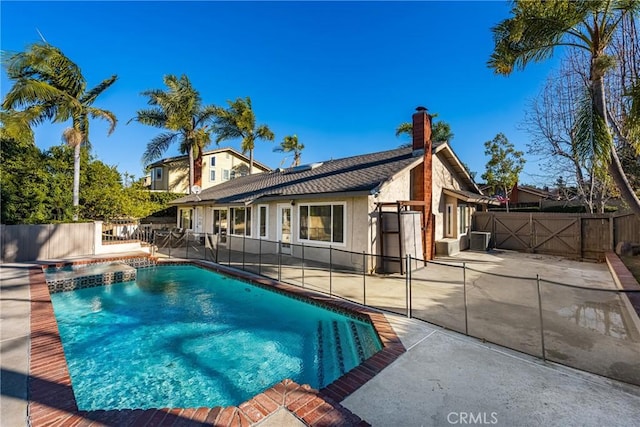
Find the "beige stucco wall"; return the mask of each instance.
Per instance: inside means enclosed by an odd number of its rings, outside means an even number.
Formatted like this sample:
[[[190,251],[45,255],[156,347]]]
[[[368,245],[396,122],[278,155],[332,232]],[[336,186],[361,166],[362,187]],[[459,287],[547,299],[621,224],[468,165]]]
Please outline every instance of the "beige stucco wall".
[[[368,223],[365,219],[368,215],[369,204],[367,195],[357,197],[338,197],[334,199],[318,198],[295,200],[292,207],[290,199],[252,204],[251,237],[258,238],[259,228],[259,206],[267,205],[268,209],[268,215],[267,240],[278,241],[279,237],[277,234],[278,206],[283,205],[291,208],[293,230],[291,243],[296,244],[302,243],[299,239],[299,205],[308,203],[313,204],[345,203],[346,220],[345,225],[345,244],[310,241],[305,241],[304,245],[325,246],[330,246],[348,251],[360,252],[368,250]],[[204,232],[213,233],[213,212],[214,206],[210,205],[204,208],[204,219],[203,224]],[[231,206],[221,206],[214,208],[227,209]]]
[[[211,187],[226,181],[223,177],[225,169],[231,177],[231,172],[235,170],[239,177],[240,176],[239,171],[248,174],[249,168],[249,163],[240,158],[233,153],[228,151],[225,152],[219,152],[203,156],[202,175],[202,184],[201,186],[203,189]],[[215,179],[213,182],[210,178],[210,173],[212,161],[212,158],[215,158]],[[257,168],[254,163],[253,173],[260,173],[264,170]]]
[[[239,172],[248,173],[249,169],[248,162],[237,156],[234,152],[228,151],[224,151],[208,154],[203,157],[201,184],[201,188],[205,189],[229,180],[224,178],[224,170],[228,171],[230,179],[232,171],[236,171],[238,177],[242,174]],[[188,157],[162,165],[162,180],[154,180],[153,169],[152,172],[152,189],[183,193],[188,193],[189,171]],[[210,173],[212,160],[215,156],[215,180],[211,180],[211,174]],[[253,173],[260,173],[264,171],[259,168],[254,163]]]

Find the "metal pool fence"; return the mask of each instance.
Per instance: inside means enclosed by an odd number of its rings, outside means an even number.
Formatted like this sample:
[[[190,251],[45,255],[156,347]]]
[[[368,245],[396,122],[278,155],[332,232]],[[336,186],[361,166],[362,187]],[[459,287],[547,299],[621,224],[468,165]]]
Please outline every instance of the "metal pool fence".
[[[640,297],[640,291],[591,288],[552,281],[540,277],[520,277],[501,274],[461,262],[426,261],[409,257],[403,258],[406,274],[376,274],[377,267],[399,263],[383,263],[381,256],[352,252],[328,246],[313,246],[234,236],[155,231],[154,240],[159,256],[211,261],[382,310],[418,319],[537,357],[640,386],[640,322],[630,300]]]

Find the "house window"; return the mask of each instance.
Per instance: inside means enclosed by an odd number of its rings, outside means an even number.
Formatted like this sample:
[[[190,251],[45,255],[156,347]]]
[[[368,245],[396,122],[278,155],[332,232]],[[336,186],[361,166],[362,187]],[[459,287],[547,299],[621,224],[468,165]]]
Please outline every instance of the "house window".
[[[216,160],[215,156],[212,156],[210,159],[210,166],[213,167],[216,165]]]
[[[230,179],[230,171],[227,169],[223,169],[222,172],[222,178],[225,182],[226,181]]]
[[[228,227],[227,217],[228,213],[227,209],[213,209],[213,233],[220,236],[217,237],[220,243],[226,243],[226,238]]]
[[[154,168],[153,177],[153,179],[157,181],[162,180],[162,168],[160,167],[156,168]]]
[[[336,243],[345,243],[344,236],[345,222],[345,203],[339,204],[299,205],[299,236],[300,240]]]
[[[260,205],[259,208],[259,237],[264,238],[268,238],[268,205]]]
[[[209,178],[211,182],[214,182],[216,179],[215,167],[211,166],[210,169],[210,176]]]
[[[187,230],[192,230],[193,222],[193,208],[183,208],[179,210],[179,214],[178,223],[180,228]]]
[[[453,204],[448,204],[446,205],[445,224],[445,233],[446,237],[453,237],[453,219],[454,209]]]
[[[459,231],[459,235],[467,234],[469,223],[468,219],[469,217],[469,206],[462,204],[458,204],[458,217]]]
[[[230,210],[231,230],[231,234],[241,236],[251,236],[251,207],[231,207]]]

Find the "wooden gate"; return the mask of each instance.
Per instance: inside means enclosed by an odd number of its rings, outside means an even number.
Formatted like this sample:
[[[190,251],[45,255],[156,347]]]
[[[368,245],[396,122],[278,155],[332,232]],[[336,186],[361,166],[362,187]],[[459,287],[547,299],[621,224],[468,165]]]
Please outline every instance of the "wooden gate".
[[[563,256],[573,258],[603,260],[604,252],[613,248],[613,221],[616,217],[608,215],[541,213],[476,212],[473,216],[473,231],[492,232],[492,247],[496,248]]]

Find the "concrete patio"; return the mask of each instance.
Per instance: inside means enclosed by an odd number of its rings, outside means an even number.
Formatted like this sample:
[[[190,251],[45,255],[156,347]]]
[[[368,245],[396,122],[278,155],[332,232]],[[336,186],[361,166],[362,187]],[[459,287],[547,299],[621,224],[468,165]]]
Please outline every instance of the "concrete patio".
[[[640,388],[551,363],[447,330],[422,321],[391,314],[385,314],[407,351],[388,367],[344,400],[342,405],[373,425],[435,425],[464,424],[463,420],[502,425],[636,425],[640,415]],[[1,291],[1,334],[2,398],[0,409],[0,425],[15,426],[26,425],[26,392],[29,350],[29,264],[5,265],[0,268]],[[610,287],[603,265],[563,262],[551,268],[549,258],[523,257],[515,268],[521,273],[528,268],[550,272],[560,267],[558,275],[583,283],[587,280],[594,286]],[[492,255],[464,253],[466,263],[474,263],[474,269],[497,268],[486,258]],[[299,420],[280,411],[277,417],[269,418],[260,425],[278,425],[287,420],[293,423]],[[585,354],[601,354],[600,346],[608,347],[612,343],[605,340],[593,348],[585,348]],[[640,366],[628,366],[633,372],[640,371]],[[432,303],[431,309],[446,301]],[[352,276],[345,276],[345,286]],[[499,294],[508,300],[509,294]],[[399,287],[405,281],[398,279]],[[459,321],[458,315],[450,319]]]

